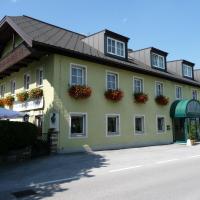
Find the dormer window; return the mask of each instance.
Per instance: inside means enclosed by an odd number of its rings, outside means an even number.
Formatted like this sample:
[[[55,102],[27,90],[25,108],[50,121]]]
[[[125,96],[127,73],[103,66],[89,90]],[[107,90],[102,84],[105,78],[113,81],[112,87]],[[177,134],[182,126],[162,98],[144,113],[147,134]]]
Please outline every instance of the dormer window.
[[[108,37],[107,38],[107,53],[121,57],[123,57],[124,59],[125,55],[125,43],[115,39]]]
[[[164,56],[159,55],[154,53],[153,52],[151,57],[152,61],[152,65],[155,69],[156,68],[164,70],[165,68],[165,61]]]
[[[192,67],[185,64],[183,64],[183,76],[191,78],[193,77],[192,72]]]

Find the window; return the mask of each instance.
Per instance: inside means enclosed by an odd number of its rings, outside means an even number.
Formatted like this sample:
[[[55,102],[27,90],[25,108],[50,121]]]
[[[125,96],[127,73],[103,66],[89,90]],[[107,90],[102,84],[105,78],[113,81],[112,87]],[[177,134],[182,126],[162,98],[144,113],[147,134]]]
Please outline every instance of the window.
[[[85,137],[87,136],[87,132],[86,121],[87,118],[85,113],[71,113],[70,116],[70,137],[74,138],[77,137]]]
[[[183,76],[185,76],[190,78],[194,77],[192,75],[192,67],[185,64],[183,64]]]
[[[10,82],[11,86],[11,94],[15,94],[16,86],[16,82],[17,81],[13,80]]]
[[[143,79],[135,78],[134,79],[134,93],[138,93],[143,92]]]
[[[197,90],[192,90],[192,97],[195,101],[196,100],[198,99]]]
[[[165,61],[164,57],[157,54],[152,53],[152,57],[151,55],[152,59],[152,66],[156,68],[165,69]]]
[[[176,99],[182,99],[182,87],[178,86],[175,87]]]
[[[75,64],[71,64],[71,85],[86,85],[86,67],[84,66],[79,65]]]
[[[156,96],[160,96],[163,95],[163,83],[159,82],[156,82],[156,92],[155,90]]]
[[[134,124],[135,126],[135,133],[138,134],[144,134],[144,116],[135,116]]]
[[[108,37],[107,40],[107,53],[115,55],[122,57],[125,57],[125,43],[114,39]]]
[[[107,115],[107,136],[118,135],[120,134],[119,127],[120,120],[120,116],[115,114],[110,114],[112,115]]]
[[[0,96],[3,97],[4,97],[5,93],[5,84],[1,84],[3,85],[0,85]]]
[[[28,74],[24,74],[24,89],[27,90],[29,89],[30,85],[30,75]]]
[[[162,133],[165,132],[165,118],[162,116],[157,116],[157,131],[158,133]]]
[[[41,68],[39,69],[37,69],[36,72],[36,85],[38,86],[42,86],[43,84],[43,69]]]
[[[113,90],[119,89],[118,88],[118,74],[110,72],[107,72],[107,90],[110,90],[108,89]]]

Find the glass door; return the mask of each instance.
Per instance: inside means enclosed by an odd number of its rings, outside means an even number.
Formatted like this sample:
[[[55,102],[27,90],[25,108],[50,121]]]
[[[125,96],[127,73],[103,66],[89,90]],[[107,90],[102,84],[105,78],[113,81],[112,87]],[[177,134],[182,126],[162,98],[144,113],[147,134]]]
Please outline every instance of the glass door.
[[[185,119],[183,118],[176,118],[178,119],[174,119],[174,124],[173,122],[174,126],[174,141],[177,142],[184,142],[186,141],[185,132]]]

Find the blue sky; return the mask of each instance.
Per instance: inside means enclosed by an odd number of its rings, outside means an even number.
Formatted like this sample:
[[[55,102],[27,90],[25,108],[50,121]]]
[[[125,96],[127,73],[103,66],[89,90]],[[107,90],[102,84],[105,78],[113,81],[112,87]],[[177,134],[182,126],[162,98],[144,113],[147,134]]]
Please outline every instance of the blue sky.
[[[86,34],[90,34],[106,28],[129,37],[129,48],[138,49],[153,46],[169,53],[168,60],[181,59],[185,59],[190,61],[196,63],[196,67],[200,68],[200,11],[200,0],[125,0],[121,1],[113,0],[1,0],[0,5],[0,16],[1,18],[7,15],[28,15],[33,17],[74,31]]]

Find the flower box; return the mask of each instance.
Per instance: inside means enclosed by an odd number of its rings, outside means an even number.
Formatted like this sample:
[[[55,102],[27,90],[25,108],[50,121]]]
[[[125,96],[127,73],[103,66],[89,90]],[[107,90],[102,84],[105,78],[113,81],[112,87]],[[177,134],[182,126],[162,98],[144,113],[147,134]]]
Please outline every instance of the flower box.
[[[147,102],[148,100],[148,95],[144,93],[134,93],[134,98],[136,103],[143,103],[143,104]]]
[[[27,101],[29,97],[29,93],[26,91],[24,92],[19,93],[15,96],[17,96],[17,100],[21,102],[23,102]]]
[[[29,91],[29,99],[33,100],[41,98],[43,95],[43,90],[39,88],[35,88]]]
[[[158,95],[155,99],[156,103],[160,105],[167,105],[169,102],[169,98],[165,96],[161,95],[159,97]]]
[[[124,96],[123,91],[122,91],[119,89],[115,90],[109,90],[105,91],[104,96],[105,94],[105,96],[108,100],[112,100],[112,101],[116,102],[120,101],[123,97]]]
[[[78,85],[74,85],[70,87],[68,91],[69,95],[74,98],[77,99],[85,99],[91,96],[92,90],[91,88],[87,86]]]
[[[4,104],[10,107],[11,105],[12,107],[13,103],[15,100],[14,96],[10,96],[12,95],[8,96],[4,99]]]
[[[0,107],[4,107],[5,105],[5,101],[2,97],[0,100]]]

